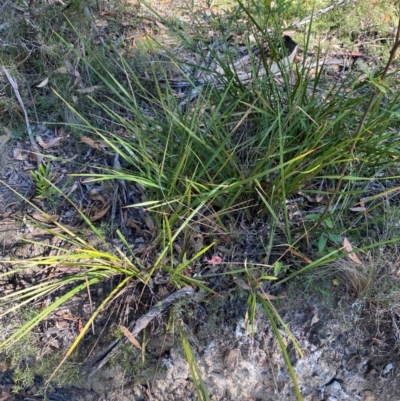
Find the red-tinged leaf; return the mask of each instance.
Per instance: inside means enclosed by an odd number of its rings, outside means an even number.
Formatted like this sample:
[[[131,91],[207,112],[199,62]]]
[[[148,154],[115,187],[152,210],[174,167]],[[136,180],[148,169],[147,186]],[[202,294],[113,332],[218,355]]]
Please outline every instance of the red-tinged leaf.
[[[361,57],[365,55],[361,52],[353,51],[354,52],[350,52],[349,55],[353,57]]]
[[[213,255],[210,260],[207,260],[207,263],[213,265],[218,265],[222,263],[222,259],[221,257],[217,255]]]
[[[347,238],[345,237],[344,236],[343,243],[344,247],[347,252],[351,252],[347,255],[354,263],[361,265],[362,263],[360,259],[358,257],[353,251],[353,248],[351,244]]]

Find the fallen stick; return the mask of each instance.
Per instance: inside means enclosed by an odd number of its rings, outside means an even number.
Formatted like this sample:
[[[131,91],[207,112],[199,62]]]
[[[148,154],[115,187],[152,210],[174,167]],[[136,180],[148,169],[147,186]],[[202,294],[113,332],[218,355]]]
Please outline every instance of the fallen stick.
[[[359,0],[339,0],[331,5],[312,13],[312,14],[297,22],[295,22],[290,26],[292,27],[296,27],[307,24],[308,23],[314,18],[324,14],[337,7],[346,4],[346,3],[358,1]]]
[[[17,83],[4,66],[2,66],[3,71],[7,78],[14,91],[16,97],[24,114],[25,120],[26,125],[29,138],[31,144],[31,148],[36,157],[37,166],[38,168],[40,164],[44,158],[40,154],[40,150],[33,136],[32,129],[29,120],[27,112],[20,94]]]
[[[171,305],[184,296],[194,294],[193,288],[189,287],[185,287],[170,295],[163,300],[159,302],[154,306],[144,315],[136,321],[130,323],[129,330],[135,338],[152,320],[160,315]],[[87,363],[85,371],[88,372],[89,377],[93,375],[105,365],[113,355],[115,355],[120,345],[121,339],[116,339],[105,349],[99,353],[91,360]],[[128,341],[125,337],[122,341]]]

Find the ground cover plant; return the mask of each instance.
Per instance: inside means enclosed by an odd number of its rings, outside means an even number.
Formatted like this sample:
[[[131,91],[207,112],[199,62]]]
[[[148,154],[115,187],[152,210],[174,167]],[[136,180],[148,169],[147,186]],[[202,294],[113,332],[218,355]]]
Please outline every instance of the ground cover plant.
[[[180,5],[181,19],[174,19],[154,4],[141,4],[140,13],[119,2],[106,10],[104,5],[75,2],[56,18],[57,3],[43,9],[16,5],[14,17],[20,12],[28,13],[30,22],[20,34],[42,40],[27,62],[7,66],[11,76],[30,72],[40,92],[32,96],[23,84],[16,89],[4,75],[2,79],[8,94],[1,99],[10,139],[22,131],[20,113],[25,107],[39,132],[39,122],[71,132],[67,139],[81,144],[79,161],[69,166],[68,177],[76,181],[56,180],[64,160],[48,146],[55,138],[45,142],[45,162],[31,173],[37,191],[31,198],[23,197],[32,217],[30,223],[43,235],[54,239],[50,243],[36,238],[24,240],[43,247],[41,254],[24,259],[2,260],[9,268],[0,274],[3,281],[14,275],[31,275],[35,269],[42,269],[26,286],[1,293],[1,316],[11,315],[46,298],[51,302],[4,336],[3,347],[16,347],[17,342],[41,325],[78,294],[85,293],[90,311],[85,321],[78,322],[79,334],[69,342],[68,358],[94,326],[96,317],[105,316],[115,302],[134,288],[148,308],[178,290],[191,288],[200,293],[218,294],[225,284],[246,294],[249,328],[254,322],[257,303],[267,313],[282,349],[298,399],[302,398],[282,336],[297,342],[271,303],[285,291],[284,282],[347,257],[353,261],[340,275],[360,297],[367,295],[372,279],[360,285],[363,257],[372,249],[397,243],[399,234],[395,229],[389,237],[380,235],[394,212],[389,206],[396,202],[398,193],[398,75],[396,53],[399,42],[399,30],[395,24],[396,10],[390,1],[365,17],[364,31],[341,31],[336,24],[326,26],[332,17],[301,24],[295,17],[303,18],[319,8],[319,2],[307,7],[285,2],[231,3],[225,9],[210,5]],[[194,361],[182,319],[179,330],[199,399],[208,399],[207,391]],[[372,27],[383,60],[360,51]],[[334,14],[354,10],[353,18],[359,18],[367,2],[359,1],[342,6],[348,9],[333,8]],[[124,23],[136,27],[134,44],[125,36],[113,36]],[[332,36],[332,55],[321,52],[322,33]],[[61,27],[52,31],[46,22],[50,14]],[[337,44],[344,37],[352,43],[342,51]],[[127,340],[143,350],[135,336],[130,338],[128,329]],[[107,294],[91,300],[102,285]],[[82,198],[75,192],[78,185],[85,192]],[[392,35],[383,41],[380,29]],[[299,54],[294,54],[293,42],[299,44]],[[17,92],[24,102],[16,107]],[[20,47],[9,49],[14,58]],[[25,130],[32,131],[29,120]]]

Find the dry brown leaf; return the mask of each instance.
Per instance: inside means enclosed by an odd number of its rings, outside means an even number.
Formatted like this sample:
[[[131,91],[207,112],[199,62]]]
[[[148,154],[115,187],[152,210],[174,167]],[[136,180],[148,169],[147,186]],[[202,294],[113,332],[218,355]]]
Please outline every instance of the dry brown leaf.
[[[56,137],[49,140],[49,141],[45,143],[44,149],[48,149],[57,145],[58,145],[58,144],[62,138],[60,137]]]
[[[286,296],[282,295],[278,296],[275,296],[271,294],[265,293],[258,291],[257,294],[264,299],[269,300],[273,300],[286,298]]]
[[[347,255],[354,263],[361,265],[362,263],[360,259],[358,257],[353,251],[353,248],[351,244],[347,238],[345,237],[344,236],[343,243],[344,247],[347,252],[351,252]]]
[[[144,216],[144,220],[146,225],[151,232],[152,234],[155,230],[155,226],[151,217],[149,214],[145,214]]]
[[[90,138],[86,136],[82,136],[80,139],[82,143],[84,143],[97,150],[100,149],[99,145]]]
[[[79,183],[75,182],[74,183],[71,187],[67,194],[67,196],[69,196],[78,188],[78,184]]]
[[[312,260],[300,252],[292,248],[290,248],[290,252],[296,256],[297,256],[306,262],[310,264],[312,263]]]
[[[249,285],[243,280],[237,277],[235,277],[233,278],[235,282],[240,288],[251,291],[252,289],[253,288]]]
[[[142,233],[142,229],[140,227],[138,223],[131,219],[127,218],[125,222],[126,227],[134,228],[134,229],[138,230],[139,233]]]
[[[44,158],[44,156],[40,154],[40,149],[37,143],[33,141],[31,141],[31,148],[32,154],[36,155],[35,156],[36,162],[38,166],[43,162]]]
[[[21,149],[14,149],[13,154],[14,152],[14,159],[17,160],[22,161],[26,161],[27,159],[28,158],[26,153],[25,150]]]
[[[326,205],[329,204],[329,199],[325,196],[316,196],[316,202],[319,203]]]
[[[78,328],[79,334],[83,329],[84,327],[81,319],[79,319],[78,322]]]
[[[58,340],[50,336],[46,341],[47,343],[48,344],[53,347],[57,349],[59,349],[60,346]]]
[[[60,312],[56,313],[60,319],[76,321],[80,318],[79,317],[71,313],[61,313],[61,315]]]
[[[78,71],[75,71],[74,74],[75,78],[76,77],[73,84],[73,87],[83,87],[84,85],[82,77],[80,76]]]
[[[90,221],[93,222],[94,222],[101,219],[101,218],[105,216],[105,214],[109,211],[110,207],[110,204],[103,208],[103,209],[96,213],[94,215],[90,217]]]
[[[64,66],[62,67],[61,67],[55,70],[54,72],[56,73],[63,74],[67,74],[68,72],[67,68]]]
[[[11,132],[8,128],[4,127],[3,128],[6,133],[7,134],[1,137],[0,145],[2,145],[6,143],[10,140],[11,136]]]
[[[104,27],[108,26],[108,24],[107,20],[96,20],[95,23],[96,27]]]
[[[163,24],[160,22],[156,20],[155,22],[159,29],[160,28],[162,30],[167,30],[167,27]]]
[[[364,206],[358,206],[360,207],[355,207],[349,208],[350,211],[357,212],[364,212],[368,209]]]
[[[83,136],[80,138],[82,143],[84,143],[97,150],[101,150],[107,148],[108,146],[106,142],[102,141],[98,141],[96,142],[92,139],[88,137],[84,136]]]
[[[142,351],[142,348],[140,344],[132,334],[129,330],[129,329],[121,325],[122,326],[119,326],[121,330],[127,339],[136,347],[140,350]]]
[[[12,401],[10,400],[15,399],[12,393],[8,392],[3,392],[5,393],[1,393],[4,395],[0,398],[0,401]]]
[[[91,195],[89,198],[94,201],[98,201],[102,203],[102,205],[105,205],[107,202],[103,196],[99,194],[95,194],[97,195]]]
[[[70,232],[75,233],[79,231],[82,231],[77,227],[72,226],[64,224],[60,227],[58,227],[51,230],[57,233],[61,233],[69,231]]]
[[[30,163],[27,161],[25,161],[25,165],[21,168],[25,171],[35,170],[33,169],[35,169],[35,165]]]
[[[61,330],[61,329],[65,329],[69,328],[69,324],[70,324],[68,321],[64,320],[57,320],[55,324],[57,328]]]
[[[40,83],[35,87],[41,88],[44,87],[48,84],[49,79],[48,77],[46,78]]]
[[[179,244],[175,243],[173,245],[174,250],[178,253],[177,254],[181,255],[182,253],[182,248]]]
[[[64,164],[69,163],[74,160],[79,156],[77,154],[69,158],[65,159],[63,159],[61,163]]]
[[[99,85],[94,85],[96,86],[86,87],[88,88],[77,89],[77,92],[83,94],[92,93],[98,89],[101,89],[101,86]]]
[[[58,221],[60,217],[59,215],[40,214],[33,214],[31,217],[36,220],[41,222],[48,223],[52,223]]]
[[[73,274],[78,273],[82,271],[82,268],[73,266],[58,266],[57,268],[57,272],[67,273],[69,274]]]
[[[41,146],[43,148],[45,148],[46,144],[40,136],[37,136],[36,139],[40,147]]]

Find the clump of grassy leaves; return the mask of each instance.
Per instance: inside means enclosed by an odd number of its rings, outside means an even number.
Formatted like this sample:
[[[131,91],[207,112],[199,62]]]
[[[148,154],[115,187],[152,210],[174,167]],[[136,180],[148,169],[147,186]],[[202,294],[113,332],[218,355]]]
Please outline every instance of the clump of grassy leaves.
[[[256,301],[260,303],[267,314],[280,343],[299,401],[301,396],[279,329],[283,328],[291,340],[295,341],[262,289],[263,282],[279,279],[279,283],[344,256],[336,240],[349,234],[361,250],[395,241],[397,237],[371,244],[363,244],[361,233],[371,227],[368,217],[359,221],[348,212],[371,179],[394,180],[390,169],[398,169],[394,162],[399,155],[399,139],[392,135],[398,123],[398,93],[390,88],[395,72],[380,74],[350,74],[339,83],[325,82],[322,67],[311,77],[305,61],[290,68],[279,61],[284,9],[284,3],[273,9],[267,1],[258,16],[240,3],[229,23],[229,30],[239,29],[242,17],[246,17],[248,33],[260,50],[265,42],[270,45],[272,60],[280,69],[279,79],[270,71],[271,63],[263,59],[261,66],[267,70],[266,76],[257,76],[260,65],[255,57],[251,66],[253,78],[249,84],[242,83],[230,57],[223,58],[207,40],[200,40],[201,46],[218,61],[224,73],[215,78],[216,84],[205,85],[193,102],[182,108],[166,72],[148,60],[145,75],[124,58],[105,64],[104,58],[77,33],[75,40],[85,46],[87,57],[80,60],[81,66],[89,69],[94,81],[101,83],[108,96],[95,92],[83,96],[112,128],[106,129],[95,124],[95,118],[76,106],[57,86],[54,91],[79,122],[73,128],[102,139],[121,161],[122,169],[98,168],[98,173],[84,175],[88,181],[119,180],[142,187],[147,199],[131,207],[147,208],[154,224],[156,236],[153,246],[157,255],[149,268],[130,249],[128,241],[118,230],[122,248],[111,247],[99,231],[81,211],[81,219],[101,241],[101,250],[57,221],[54,228],[42,227],[48,233],[63,240],[67,246],[53,246],[58,255],[11,262],[18,267],[2,276],[36,266],[68,266],[79,270],[0,297],[3,316],[41,297],[58,291],[61,296],[3,342],[3,346],[15,343],[75,294],[113,277],[119,277],[119,284],[105,297],[79,334],[67,355],[73,351],[100,312],[133,280],[147,285],[158,270],[169,274],[171,283],[177,287],[192,285],[209,291],[206,277],[185,275],[185,270],[209,251],[218,239],[218,232],[227,232],[241,219],[260,219],[268,227],[269,249],[284,244],[285,249],[279,258],[268,253],[261,267],[222,270],[222,274],[233,276],[242,274],[247,283],[249,315],[254,322]],[[290,202],[300,191],[303,196],[326,199],[325,204],[309,220],[303,212],[299,224],[291,218]],[[161,54],[190,85],[189,94],[197,90],[195,79],[181,59],[155,40],[152,49]],[[197,387],[199,399],[207,399],[205,389],[185,338],[183,344]],[[281,269],[285,254],[303,255],[300,269]],[[197,249],[190,240],[199,230],[212,239]],[[311,32],[309,28],[302,48],[307,53]],[[383,221],[383,216],[377,211],[374,216],[374,225]],[[41,183],[50,188],[53,184],[42,175]],[[203,63],[202,74],[215,73]],[[170,31],[179,38],[181,33],[172,26]],[[320,249],[311,247],[317,237]],[[264,26],[274,27],[273,31],[265,32]],[[331,249],[326,250],[330,240]]]

